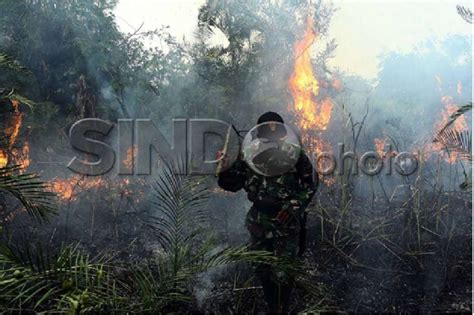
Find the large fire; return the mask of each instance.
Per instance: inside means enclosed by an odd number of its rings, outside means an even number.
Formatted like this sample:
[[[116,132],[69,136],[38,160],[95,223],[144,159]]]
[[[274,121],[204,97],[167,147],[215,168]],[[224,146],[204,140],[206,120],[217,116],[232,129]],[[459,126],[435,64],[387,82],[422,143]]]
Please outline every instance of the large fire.
[[[312,27],[313,21],[310,16],[307,21],[307,27],[303,38],[296,43],[294,50],[295,61],[294,66],[294,70],[289,81],[289,86],[293,99],[292,109],[295,113],[300,127],[304,130],[312,129],[321,130],[326,130],[331,118],[332,107],[332,103],[330,99],[326,98],[320,101],[316,101],[316,98],[319,94],[319,83],[314,74],[311,62],[310,48],[317,36]]]
[[[89,177],[74,175],[67,178],[55,178],[49,181],[50,190],[56,193],[62,202],[69,202],[78,200],[78,194],[84,191],[88,191],[102,188],[119,192],[123,196],[131,196],[132,192],[128,187],[130,183],[129,178],[119,179],[107,179],[100,177]],[[20,109],[20,102],[13,100],[11,101],[12,109],[12,114],[7,118],[4,133],[6,141],[6,145],[4,149],[0,149],[0,167],[5,167],[9,165],[20,165],[20,173],[25,172],[31,163],[30,156],[30,147],[28,141],[23,141],[22,146],[17,145],[25,114]],[[135,148],[131,148],[128,153],[126,163],[132,166],[133,156]],[[136,197],[140,198],[140,193]]]
[[[321,131],[326,130],[331,119],[332,109],[332,100],[328,97],[320,97],[320,85],[314,73],[311,61],[311,46],[315,42],[317,35],[313,28],[313,19],[308,16],[306,29],[303,38],[295,44],[294,51],[294,68],[288,84],[294,102],[289,106],[289,110],[294,113],[299,127],[302,131],[302,140],[304,145],[311,153],[316,155],[324,151],[331,152],[332,147],[321,139]],[[338,90],[341,86],[340,81],[334,81],[332,85]],[[324,168],[323,161],[319,161],[318,167]]]
[[[0,149],[0,167],[5,167],[10,164],[15,165],[20,165],[22,171],[25,171],[28,167],[30,163],[29,154],[29,146],[28,142],[24,142],[22,147],[20,148],[15,147],[20,133],[24,116],[24,113],[20,111],[20,102],[16,100],[12,100],[11,105],[14,112],[8,117],[5,128],[4,132],[4,136],[7,142],[7,145],[5,149]]]

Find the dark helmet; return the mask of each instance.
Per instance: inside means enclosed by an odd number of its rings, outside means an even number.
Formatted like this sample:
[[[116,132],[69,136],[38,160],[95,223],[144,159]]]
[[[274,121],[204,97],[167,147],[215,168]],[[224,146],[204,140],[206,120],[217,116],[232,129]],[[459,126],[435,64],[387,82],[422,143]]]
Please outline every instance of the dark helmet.
[[[265,122],[272,122],[270,121],[277,122],[284,123],[284,122],[281,116],[278,114],[274,112],[269,111],[261,115],[258,119],[257,124],[261,124]]]
[[[287,132],[286,133],[286,128],[282,125],[284,122],[281,116],[274,112],[269,111],[263,114],[259,117],[257,121],[257,125],[264,124],[258,127],[257,136],[260,138],[276,139],[280,139],[286,136]],[[272,127],[268,122],[277,122],[276,126]]]

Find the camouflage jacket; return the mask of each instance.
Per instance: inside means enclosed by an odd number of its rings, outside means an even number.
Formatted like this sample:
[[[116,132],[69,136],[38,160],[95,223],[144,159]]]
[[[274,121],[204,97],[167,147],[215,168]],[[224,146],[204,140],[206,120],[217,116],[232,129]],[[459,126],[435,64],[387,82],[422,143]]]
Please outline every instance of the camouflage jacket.
[[[259,211],[277,213],[274,211],[284,209],[295,213],[296,212],[301,213],[307,207],[315,193],[318,183],[318,177],[314,170],[310,161],[305,153],[301,151],[296,164],[292,170],[281,175],[270,177],[259,174],[252,170],[245,162],[240,159],[234,162],[230,168],[220,173],[218,180],[219,186],[225,190],[235,192],[241,189],[245,190],[249,199]]]

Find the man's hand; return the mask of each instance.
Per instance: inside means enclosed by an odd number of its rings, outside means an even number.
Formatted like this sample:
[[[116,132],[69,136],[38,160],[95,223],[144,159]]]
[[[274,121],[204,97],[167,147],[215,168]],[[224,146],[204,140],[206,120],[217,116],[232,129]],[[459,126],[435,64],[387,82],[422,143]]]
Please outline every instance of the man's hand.
[[[230,164],[229,157],[224,151],[220,150],[217,152],[216,159],[217,161],[218,159],[220,164],[221,163],[220,169],[225,169],[229,168]]]
[[[287,225],[290,221],[295,215],[300,208],[301,203],[297,200],[290,200],[289,203],[280,210],[275,218],[275,219],[279,224],[283,225]]]
[[[292,215],[286,210],[280,210],[275,218],[278,223],[282,225],[286,225],[289,221]]]

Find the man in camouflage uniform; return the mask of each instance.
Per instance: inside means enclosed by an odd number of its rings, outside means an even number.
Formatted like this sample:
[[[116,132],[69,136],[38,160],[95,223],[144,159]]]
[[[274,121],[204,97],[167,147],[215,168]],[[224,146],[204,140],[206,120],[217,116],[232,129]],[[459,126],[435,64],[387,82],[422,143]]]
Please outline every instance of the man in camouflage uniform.
[[[263,250],[272,252],[274,255],[295,258],[298,252],[300,232],[302,233],[302,220],[305,209],[310,202],[315,192],[318,183],[311,162],[302,150],[297,150],[298,155],[295,160],[295,164],[284,173],[274,176],[268,176],[256,171],[241,159],[236,160],[228,169],[220,173],[218,181],[219,186],[225,190],[233,192],[243,189],[247,192],[248,198],[253,204],[246,217],[246,226],[250,233],[250,248],[254,250]],[[281,273],[277,273],[267,265],[257,265],[256,272],[262,284],[266,300],[272,313],[287,312],[289,300],[293,285],[293,279]],[[283,123],[283,119],[277,113],[269,112],[261,116],[258,121],[258,137],[275,141],[280,144],[286,135],[286,130],[272,126],[272,122]],[[285,159],[278,156],[276,151],[267,150],[263,159],[273,166],[277,162],[285,163]]]

